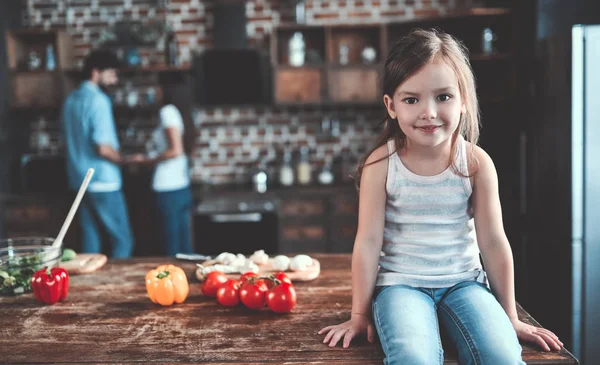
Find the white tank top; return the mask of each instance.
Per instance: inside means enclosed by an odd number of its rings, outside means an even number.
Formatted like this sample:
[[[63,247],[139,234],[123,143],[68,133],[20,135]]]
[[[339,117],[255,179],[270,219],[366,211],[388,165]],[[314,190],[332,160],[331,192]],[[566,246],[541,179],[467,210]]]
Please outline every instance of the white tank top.
[[[486,283],[486,278],[481,265],[475,232],[470,200],[472,189],[469,178],[456,175],[450,167],[438,175],[432,176],[422,176],[414,174],[405,167],[395,149],[395,142],[391,139],[387,144],[389,153],[386,189],[387,195],[383,245],[377,282],[378,286],[401,284],[413,287],[430,288],[439,288],[450,287],[464,281],[475,280]],[[456,164],[461,173],[468,175],[465,141],[460,135],[457,140]]]

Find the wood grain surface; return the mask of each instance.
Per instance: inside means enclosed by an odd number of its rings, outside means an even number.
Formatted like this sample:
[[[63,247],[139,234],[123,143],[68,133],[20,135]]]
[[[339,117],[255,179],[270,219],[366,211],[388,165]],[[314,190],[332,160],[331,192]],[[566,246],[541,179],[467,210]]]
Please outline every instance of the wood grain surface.
[[[60,263],[60,267],[64,268],[71,275],[84,274],[93,272],[99,269],[106,264],[107,260],[107,256],[103,254],[83,254],[79,253],[73,260],[65,261]]]
[[[215,364],[283,363],[292,364],[381,364],[384,356],[379,343],[370,344],[364,338],[354,342],[349,349],[331,348],[322,343],[323,336],[317,334],[318,330],[327,325],[339,323],[348,319],[351,306],[350,254],[314,254],[321,264],[321,274],[315,281],[295,283],[299,302],[292,313],[281,315],[268,310],[254,311],[241,307],[229,308],[221,306],[214,298],[201,296],[198,281],[194,278],[195,264],[166,258],[137,258],[126,260],[113,260],[96,272],[71,277],[71,287],[67,300],[52,306],[38,304],[31,294],[14,297],[0,297],[0,363],[46,363],[129,364],[138,363],[187,364],[203,362]],[[173,263],[183,268],[188,274],[191,285],[190,295],[184,303],[166,308],[153,304],[147,297],[143,278],[147,271],[163,263]],[[576,360],[566,351],[544,353],[524,343],[524,360],[529,364],[575,364]],[[457,364],[453,351],[447,350],[445,364]],[[527,322],[536,323],[520,306],[519,314]]]

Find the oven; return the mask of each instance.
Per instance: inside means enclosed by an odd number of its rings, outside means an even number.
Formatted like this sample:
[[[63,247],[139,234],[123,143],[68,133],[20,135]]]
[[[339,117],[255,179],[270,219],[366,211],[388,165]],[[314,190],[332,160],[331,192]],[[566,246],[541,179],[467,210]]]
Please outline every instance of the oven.
[[[277,209],[277,201],[268,199],[244,201],[235,201],[223,198],[219,200],[201,202],[196,207],[193,218],[194,238],[194,249],[197,254],[216,255],[223,252],[240,253],[247,255],[261,249],[270,254],[278,253],[279,237],[279,223]]]

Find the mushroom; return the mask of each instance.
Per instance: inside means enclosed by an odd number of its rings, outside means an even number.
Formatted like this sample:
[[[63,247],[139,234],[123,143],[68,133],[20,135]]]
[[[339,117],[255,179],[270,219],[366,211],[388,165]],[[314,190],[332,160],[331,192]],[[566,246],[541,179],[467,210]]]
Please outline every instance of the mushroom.
[[[275,271],[284,271],[288,270],[290,263],[290,258],[284,255],[278,255],[273,259],[273,263],[272,266]]]
[[[246,265],[242,266],[237,268],[239,272],[239,273],[243,274],[249,272],[258,273],[259,271],[258,265],[253,262],[249,261],[247,261]]]
[[[255,252],[250,256],[250,260],[254,263],[258,265],[263,265],[267,263],[269,258],[269,256],[263,251],[265,250],[259,250]]]
[[[232,253],[226,252],[224,252],[220,254],[215,258],[215,261],[221,264],[228,265],[232,263],[236,258],[236,257],[237,256]]]
[[[243,254],[237,254],[237,255],[234,260],[233,260],[228,264],[235,267],[240,267],[246,265],[246,262],[249,261]]]
[[[296,256],[291,260],[290,265],[290,269],[293,271],[303,271],[307,270],[307,267],[312,265],[313,261],[313,260],[310,256],[301,254]]]

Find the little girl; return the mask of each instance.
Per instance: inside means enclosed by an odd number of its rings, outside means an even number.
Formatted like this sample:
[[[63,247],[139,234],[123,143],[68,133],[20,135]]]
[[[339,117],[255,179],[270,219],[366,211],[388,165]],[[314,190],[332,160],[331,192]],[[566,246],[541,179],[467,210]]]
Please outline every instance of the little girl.
[[[318,334],[327,333],[323,341],[333,348],[343,337],[343,347],[347,348],[354,337],[366,332],[368,340],[373,341],[375,326],[386,356],[385,364],[442,364],[444,359],[439,330],[443,327],[457,349],[460,364],[522,364],[519,340],[536,342],[546,351],[561,349],[562,342],[550,331],[523,323],[517,317],[514,290],[513,257],[503,228],[496,170],[488,154],[477,146],[479,130],[479,112],[474,79],[466,48],[450,35],[434,30],[415,30],[392,47],[385,65],[383,100],[388,114],[381,138],[357,171],[360,187],[359,221],[352,261],[353,294],[351,319],[344,323],[323,328]]]

